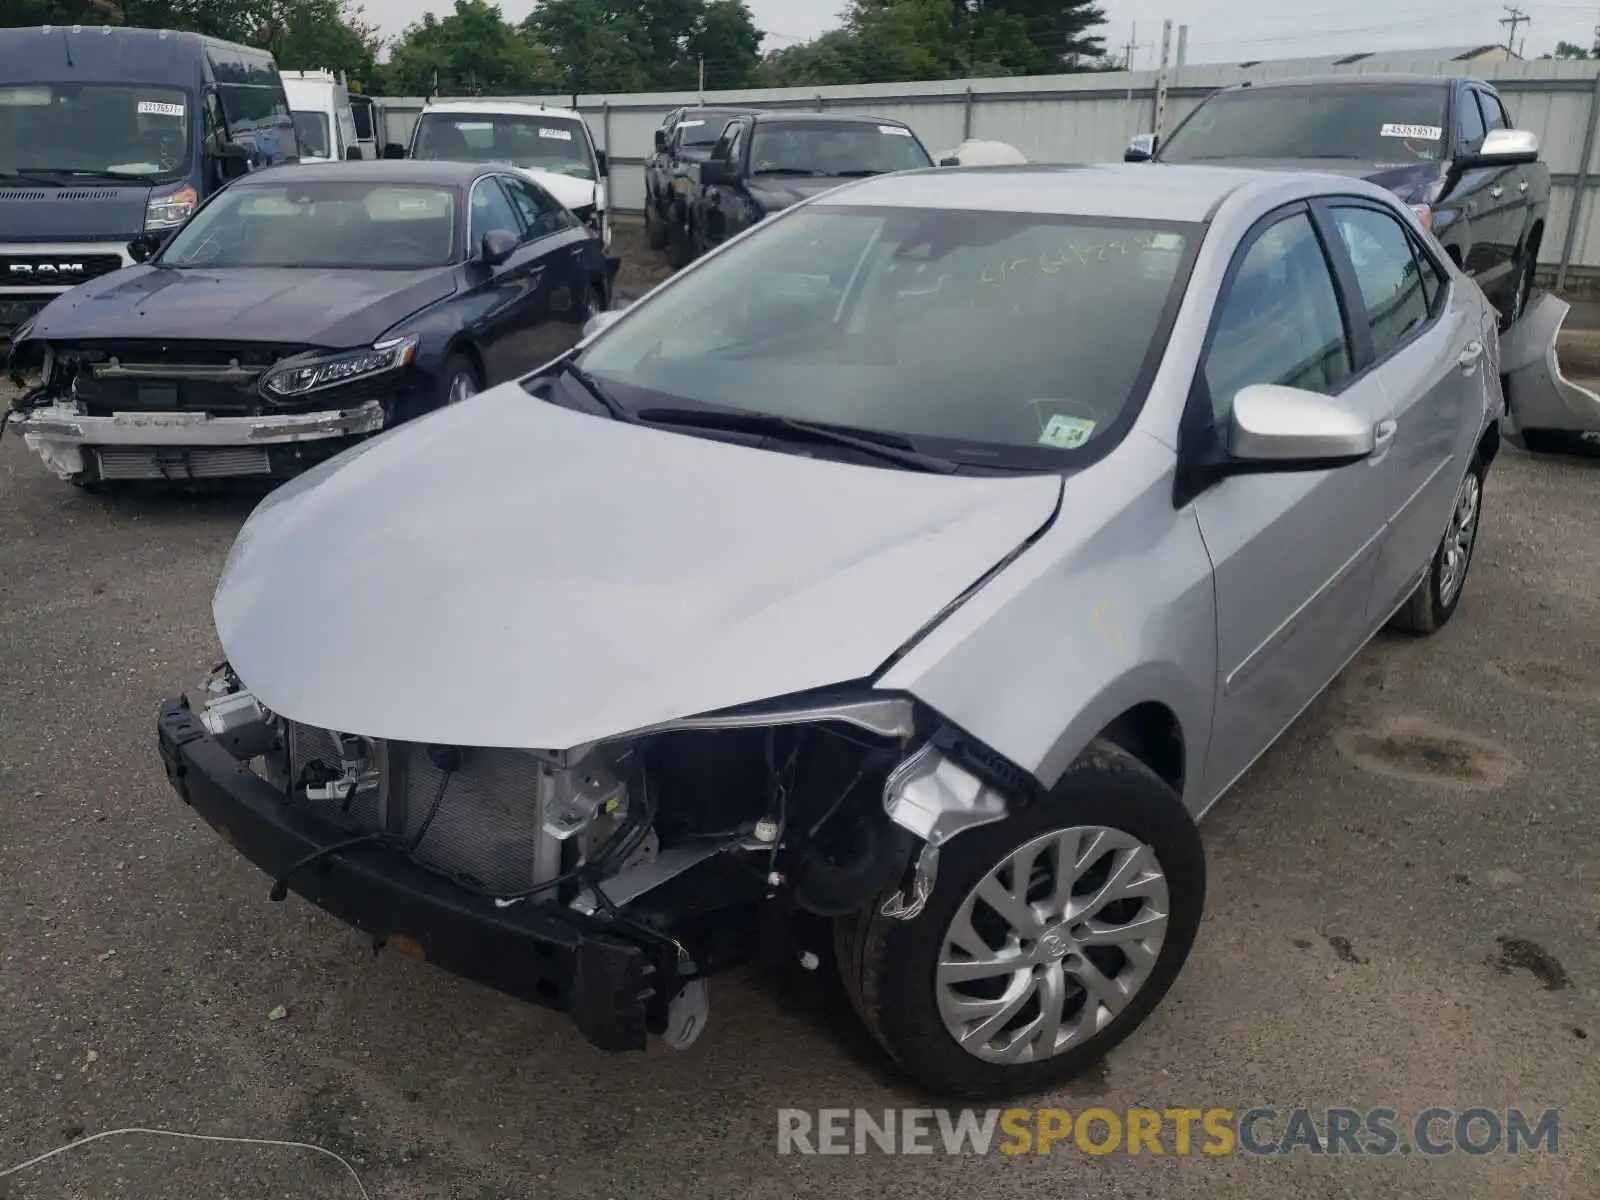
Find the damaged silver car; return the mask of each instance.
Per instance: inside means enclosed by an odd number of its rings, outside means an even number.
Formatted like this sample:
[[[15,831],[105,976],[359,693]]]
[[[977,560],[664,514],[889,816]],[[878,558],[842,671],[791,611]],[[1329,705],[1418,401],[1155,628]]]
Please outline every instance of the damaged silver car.
[[[226,660],[203,694],[161,707],[160,752],[178,795],[275,881],[384,943],[566,1014],[600,1047],[685,1046],[709,1026],[708,977],[750,961],[834,959],[859,1014],[897,1064],[939,1093],[979,1097],[1041,1089],[1081,1070],[1135,1031],[1174,983],[1197,935],[1206,887],[1200,817],[1383,625],[1437,631],[1460,605],[1502,412],[1493,311],[1391,194],[1359,180],[1205,169],[1015,167],[912,172],[854,182],[751,229],[640,301],[547,368],[366,442],[268,496],[239,534],[213,605]]]

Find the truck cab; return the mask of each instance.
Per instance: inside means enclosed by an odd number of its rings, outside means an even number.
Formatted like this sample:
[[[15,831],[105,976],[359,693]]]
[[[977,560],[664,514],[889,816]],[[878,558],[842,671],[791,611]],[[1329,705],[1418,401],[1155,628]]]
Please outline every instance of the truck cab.
[[[148,233],[160,236],[183,224],[199,204],[237,176],[257,168],[297,160],[299,152],[287,99],[274,58],[265,52],[188,33],[120,27],[37,26],[0,30],[0,341],[8,340],[54,297],[81,283],[133,264],[130,243]]]
[[[353,158],[376,157],[364,153],[353,112],[351,98],[346,84],[331,71],[321,70],[282,71],[283,84],[293,118],[302,161],[340,161]]]

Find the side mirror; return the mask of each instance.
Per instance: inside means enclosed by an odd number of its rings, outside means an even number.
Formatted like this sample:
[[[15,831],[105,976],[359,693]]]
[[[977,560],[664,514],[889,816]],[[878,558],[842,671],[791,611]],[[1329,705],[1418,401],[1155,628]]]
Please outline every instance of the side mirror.
[[[657,128],[654,132],[654,146],[656,151],[660,152],[665,150],[667,143],[667,131],[661,128]]]
[[[219,176],[225,182],[241,177],[250,172],[250,160],[248,151],[242,146],[235,143],[225,143],[218,148],[214,156]]]
[[[1362,461],[1376,450],[1378,433],[1372,422],[1335,397],[1279,385],[1260,384],[1243,387],[1234,397],[1227,437],[1227,448],[1237,473],[1328,469]]]
[[[1131,138],[1124,156],[1124,162],[1145,162],[1153,159],[1159,140],[1155,134],[1139,134]]]
[[[515,251],[520,243],[514,235],[504,230],[493,230],[484,234],[479,249],[479,260],[490,267],[495,267],[505,262]]]
[[[386,160],[402,159],[406,158],[406,149],[404,145],[394,142],[385,143],[383,150],[382,157]]]
[[[143,263],[149,261],[164,245],[174,230],[142,232],[128,243],[128,253],[135,263]]]
[[[623,314],[628,305],[622,304],[610,310],[594,314],[584,326],[582,332],[582,337],[586,339],[605,330],[617,321]]]
[[[1537,135],[1530,131],[1517,129],[1497,129],[1489,132],[1477,152],[1463,155],[1457,160],[1457,167],[1462,170],[1489,167],[1521,165],[1539,161],[1539,144]]]
[[[361,161],[364,157],[360,145],[352,145],[347,147],[344,155],[345,161]]]
[[[956,155],[948,155],[940,159],[938,163],[939,167],[954,167],[960,165],[960,158]]]
[[[607,151],[602,149],[596,149],[595,154],[599,176],[604,177],[609,176],[609,159]]]

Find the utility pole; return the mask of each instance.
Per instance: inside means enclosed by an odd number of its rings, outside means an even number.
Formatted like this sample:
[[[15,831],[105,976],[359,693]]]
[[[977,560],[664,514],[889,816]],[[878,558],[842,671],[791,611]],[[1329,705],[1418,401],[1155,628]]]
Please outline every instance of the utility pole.
[[[1531,24],[1531,16],[1523,12],[1519,6],[1502,6],[1509,16],[1500,19],[1499,23],[1508,27],[1506,46],[1508,53],[1515,53],[1514,45],[1518,28],[1523,24]]]
[[[1135,22],[1130,29],[1130,39],[1125,45],[1125,69],[1130,72],[1134,69],[1133,57],[1137,47],[1137,26]]]
[[[705,62],[703,54],[698,60],[699,94],[699,101],[703,106],[705,102]]]

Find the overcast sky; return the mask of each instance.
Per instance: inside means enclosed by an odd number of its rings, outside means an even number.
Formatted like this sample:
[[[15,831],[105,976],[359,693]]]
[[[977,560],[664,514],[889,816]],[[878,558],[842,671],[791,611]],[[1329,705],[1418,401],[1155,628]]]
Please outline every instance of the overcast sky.
[[[1189,62],[1222,62],[1394,49],[1444,48],[1504,41],[1508,30],[1497,22],[1506,14],[1500,3],[1463,0],[1415,0],[1403,6],[1392,0],[1309,0],[1305,11],[1283,0],[1101,0],[1109,19],[1102,36],[1120,52],[1137,25],[1136,67],[1153,67],[1158,60],[1162,21],[1168,18],[1189,25]],[[1591,46],[1600,17],[1600,0],[1588,5],[1561,0],[1520,5],[1533,21],[1519,26],[1517,34],[1529,58],[1552,50],[1559,39]],[[747,0],[772,49],[807,39],[837,24],[843,0]],[[452,10],[451,0],[365,0],[367,15],[390,37],[430,9],[441,16]],[[506,18],[518,22],[534,7],[533,0],[501,0]]]

